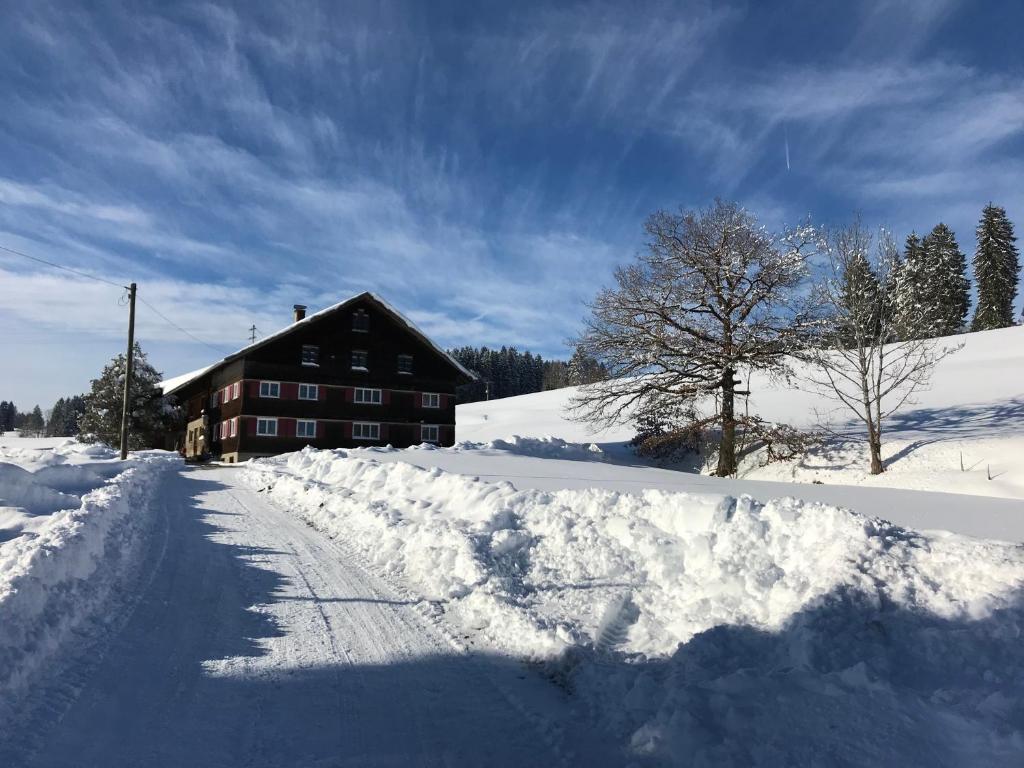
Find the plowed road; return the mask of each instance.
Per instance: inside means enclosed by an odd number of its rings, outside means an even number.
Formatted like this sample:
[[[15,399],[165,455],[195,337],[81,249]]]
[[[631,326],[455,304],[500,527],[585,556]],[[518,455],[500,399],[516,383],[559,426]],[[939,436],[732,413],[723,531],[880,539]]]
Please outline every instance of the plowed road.
[[[565,693],[516,661],[460,652],[425,608],[399,596],[355,561],[340,542],[331,540],[239,483],[237,469],[185,469],[167,479],[138,598],[125,599],[123,622],[100,647],[77,662],[50,717],[41,719],[23,764],[43,766],[534,766],[618,763],[577,720]]]

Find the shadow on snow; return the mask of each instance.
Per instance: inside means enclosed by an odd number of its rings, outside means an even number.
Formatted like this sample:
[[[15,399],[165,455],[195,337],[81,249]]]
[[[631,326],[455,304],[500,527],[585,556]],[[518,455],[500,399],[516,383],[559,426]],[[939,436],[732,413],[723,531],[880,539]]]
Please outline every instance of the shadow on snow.
[[[747,626],[721,625],[694,636],[667,659],[602,655],[582,648],[543,668],[564,703],[584,710],[623,745],[623,752],[605,753],[606,765],[685,763],[819,765],[1020,765],[1024,757],[1024,646],[1019,642],[1024,615],[1021,598],[981,619],[947,618],[902,608],[888,597],[885,584],[867,585],[864,592],[836,591],[794,615],[779,632],[765,632]],[[43,739],[47,766],[263,765],[269,766],[532,765],[521,743],[503,743],[502,706],[490,711],[460,694],[478,683],[473,669],[520,677],[528,673],[518,662],[501,657],[437,655],[382,665],[342,665],[268,670],[257,663],[268,651],[261,641],[284,635],[271,615],[251,608],[293,599],[282,595],[283,577],[258,565],[263,550],[218,542],[217,513],[193,502],[181,508],[181,536],[195,537],[189,562],[161,564],[182,579],[228,574],[213,604],[196,608],[195,615],[217,617],[200,644],[176,642],[177,635],[192,631],[171,620],[191,609],[168,604],[182,594],[172,578],[157,579],[92,676],[103,689],[88,713],[72,706],[55,742]],[[236,659],[243,665],[232,674],[209,672],[210,660]],[[155,650],[169,655],[166,663],[145,675],[142,661]],[[195,495],[221,487],[208,481],[194,480]]]

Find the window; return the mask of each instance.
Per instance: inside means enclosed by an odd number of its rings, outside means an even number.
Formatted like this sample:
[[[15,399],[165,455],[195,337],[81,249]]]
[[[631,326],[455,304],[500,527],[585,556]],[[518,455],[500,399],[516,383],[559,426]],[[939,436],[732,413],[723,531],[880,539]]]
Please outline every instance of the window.
[[[439,439],[439,429],[438,425],[424,425],[426,424],[420,426],[421,437],[421,442],[427,442],[436,443]]]
[[[296,420],[296,437],[312,438],[316,438],[317,428],[317,422],[314,420]]]
[[[225,403],[229,402],[232,398],[231,397],[231,385],[225,387],[223,391],[223,397],[222,401]]]
[[[229,436],[233,438],[237,436],[238,418],[237,417],[230,419],[230,429]]]
[[[279,382],[265,381],[261,381],[259,387],[259,394],[261,398],[280,398],[280,386]]]
[[[357,403],[372,404],[381,404],[382,400],[382,390],[376,389],[356,388],[354,392],[354,400]]]
[[[219,426],[219,437],[222,441],[227,437],[228,433],[228,421],[222,421]]]
[[[317,367],[319,364],[319,346],[315,345],[302,345],[302,351],[301,362],[303,366]]]
[[[232,386],[232,399],[236,399],[240,397],[240,382],[235,382]]]
[[[219,403],[219,391],[214,391],[216,392],[211,393],[210,400],[210,408],[216,408]]]
[[[413,356],[408,354],[399,354],[397,360],[397,371],[401,374],[412,374],[413,370]]]
[[[372,440],[379,440],[380,426],[378,423],[353,422],[353,438],[357,439]]]
[[[438,393],[422,393],[422,408],[440,408],[440,397]]]
[[[299,384],[298,389],[298,399],[303,400],[318,400],[318,385],[314,384]]]
[[[276,436],[278,433],[278,423],[276,418],[261,418],[263,417],[257,419],[257,427],[256,434],[262,436]]]
[[[370,328],[369,321],[369,315],[363,310],[359,309],[354,311],[352,317],[352,330],[360,332],[369,332]]]
[[[358,350],[353,350],[351,360],[351,369],[357,371],[368,371],[368,355],[366,351]]]

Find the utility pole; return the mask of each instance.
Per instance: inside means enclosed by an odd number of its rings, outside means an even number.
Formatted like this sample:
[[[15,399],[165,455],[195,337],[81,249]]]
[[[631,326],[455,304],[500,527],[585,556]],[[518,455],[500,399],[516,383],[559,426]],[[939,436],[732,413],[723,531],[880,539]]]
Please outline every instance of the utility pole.
[[[254,324],[249,328],[250,334],[249,339],[250,343],[254,343],[256,339],[257,329]]]
[[[130,393],[133,373],[134,353],[134,327],[135,323],[136,283],[132,282],[129,287],[129,322],[127,351],[120,439],[120,460],[126,460],[128,452]]]

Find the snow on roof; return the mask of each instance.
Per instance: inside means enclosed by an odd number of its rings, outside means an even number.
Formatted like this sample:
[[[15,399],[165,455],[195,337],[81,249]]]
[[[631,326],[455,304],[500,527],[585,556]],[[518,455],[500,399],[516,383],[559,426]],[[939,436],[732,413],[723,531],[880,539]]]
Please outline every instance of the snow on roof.
[[[363,292],[296,321],[227,356],[220,361],[201,369],[166,380],[160,384],[165,395],[193,381],[214,368],[284,336],[300,327],[341,309],[356,300],[367,297],[378,303],[387,311],[407,326],[410,330],[435,351],[446,359],[458,370],[470,379],[478,378],[435,343],[414,323],[380,296],[372,292]]]
[[[167,379],[161,382],[160,385],[162,392],[166,394],[181,387],[202,375],[217,365],[217,363],[196,370]]]

